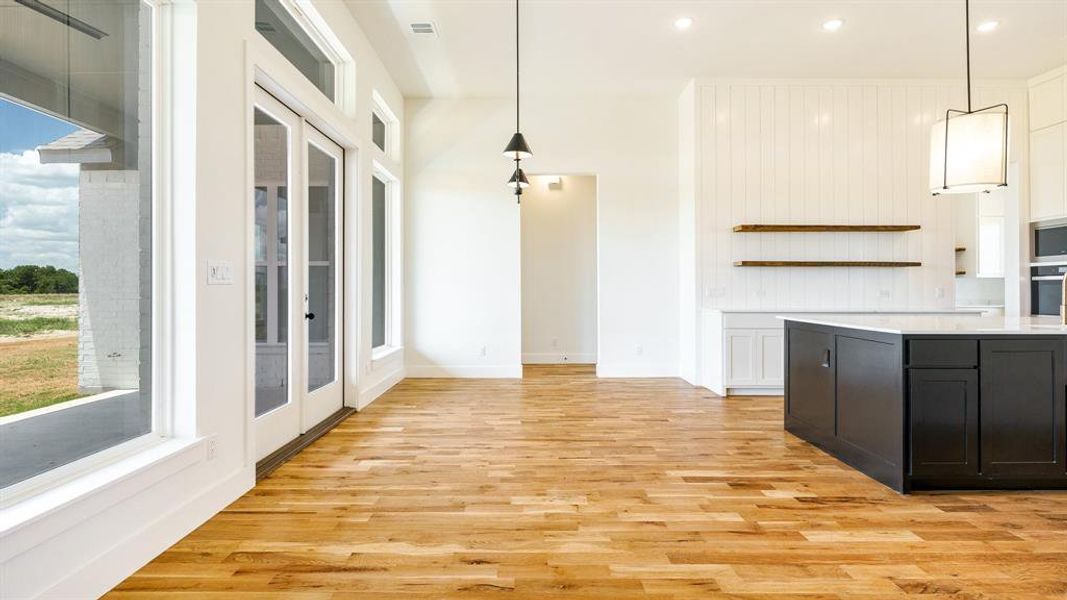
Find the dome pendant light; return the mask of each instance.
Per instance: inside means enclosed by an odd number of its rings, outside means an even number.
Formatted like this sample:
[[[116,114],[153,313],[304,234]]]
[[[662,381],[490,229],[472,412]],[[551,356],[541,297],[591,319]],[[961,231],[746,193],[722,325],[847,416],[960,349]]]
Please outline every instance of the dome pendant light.
[[[970,23],[969,0],[965,0],[967,89],[967,111],[947,109],[944,119],[934,124],[931,134],[930,175],[930,190],[933,195],[984,192],[1007,185],[1008,123],[1008,104],[999,104],[976,110],[972,110],[972,96],[970,54]]]
[[[522,190],[530,185],[521,165],[521,160],[532,156],[532,152],[523,135],[520,128],[520,77],[519,44],[519,0],[515,0],[516,64],[516,131],[509,142],[504,151],[504,156],[515,161],[515,170],[507,185],[514,189],[517,201],[521,201]]]

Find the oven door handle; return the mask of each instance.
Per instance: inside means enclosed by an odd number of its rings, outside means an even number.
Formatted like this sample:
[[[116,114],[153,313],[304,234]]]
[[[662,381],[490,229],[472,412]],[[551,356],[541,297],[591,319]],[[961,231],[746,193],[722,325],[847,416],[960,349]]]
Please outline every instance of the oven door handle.
[[[1032,276],[1031,279],[1033,281],[1062,281],[1065,277],[1062,275],[1051,275],[1049,276]]]

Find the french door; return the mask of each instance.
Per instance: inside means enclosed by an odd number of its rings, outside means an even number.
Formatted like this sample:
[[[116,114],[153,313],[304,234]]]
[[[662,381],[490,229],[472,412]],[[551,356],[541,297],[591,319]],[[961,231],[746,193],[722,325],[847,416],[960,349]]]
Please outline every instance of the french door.
[[[316,425],[342,407],[342,205],[343,150],[274,97],[257,87],[254,108],[254,184],[251,196],[255,226],[253,241],[256,461],[263,458]]]

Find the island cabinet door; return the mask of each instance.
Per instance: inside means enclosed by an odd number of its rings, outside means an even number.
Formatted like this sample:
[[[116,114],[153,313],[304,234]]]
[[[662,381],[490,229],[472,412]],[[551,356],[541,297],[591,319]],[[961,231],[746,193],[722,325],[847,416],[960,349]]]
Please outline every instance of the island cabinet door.
[[[975,369],[910,369],[908,373],[909,383],[911,474],[912,478],[964,478],[977,476],[979,471],[979,396],[978,373]]]
[[[980,344],[981,394],[980,408],[982,475],[992,477],[1065,478],[1065,450],[1065,406],[1064,345],[1062,341],[1049,339],[1028,340],[982,340]]]
[[[786,408],[788,418],[799,422],[806,429],[831,438],[836,436],[834,336],[828,333],[790,327],[786,333],[788,337]]]

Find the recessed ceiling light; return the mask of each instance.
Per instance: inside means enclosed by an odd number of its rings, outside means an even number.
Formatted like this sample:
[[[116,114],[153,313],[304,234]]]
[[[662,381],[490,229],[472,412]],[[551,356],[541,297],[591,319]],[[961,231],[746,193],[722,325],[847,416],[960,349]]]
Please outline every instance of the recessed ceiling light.
[[[995,20],[990,20],[980,23],[976,28],[978,32],[985,33],[991,32],[995,30],[999,26],[999,22]]]
[[[674,23],[675,28],[679,30],[685,30],[691,27],[693,23],[693,19],[689,17],[682,17],[677,19]]]
[[[843,19],[832,19],[823,23],[822,26],[823,30],[830,32],[835,32],[842,28],[845,22]]]

